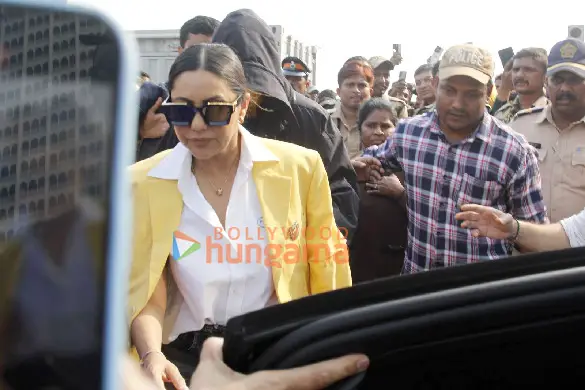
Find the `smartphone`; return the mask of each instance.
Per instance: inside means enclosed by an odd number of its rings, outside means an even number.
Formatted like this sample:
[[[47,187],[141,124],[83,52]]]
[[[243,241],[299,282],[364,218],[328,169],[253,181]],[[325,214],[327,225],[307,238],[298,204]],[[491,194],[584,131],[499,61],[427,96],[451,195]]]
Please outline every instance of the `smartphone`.
[[[393,50],[397,53],[401,55],[401,44],[393,44]]]
[[[136,134],[129,130],[137,127],[135,115],[137,102],[135,83],[137,50],[123,32],[95,12],[53,2],[49,5],[7,4],[0,0],[0,40],[3,44],[0,58],[0,388],[13,390],[28,389],[113,389],[119,387],[120,360],[126,339],[127,263],[130,253],[131,231],[127,228],[130,190],[125,171],[133,161]]]
[[[399,74],[399,79],[400,81],[404,81],[406,80],[407,72],[405,71],[401,71]]]
[[[512,47],[509,47],[498,51],[499,56],[503,67],[505,67],[508,62],[512,59],[515,53]]]

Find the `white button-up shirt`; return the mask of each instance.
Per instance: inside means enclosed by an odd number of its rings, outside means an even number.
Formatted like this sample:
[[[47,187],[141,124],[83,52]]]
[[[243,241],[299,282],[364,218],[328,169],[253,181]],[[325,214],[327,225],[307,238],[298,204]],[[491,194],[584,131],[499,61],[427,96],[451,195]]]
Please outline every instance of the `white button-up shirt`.
[[[252,173],[253,163],[263,161],[278,161],[279,159],[262,144],[261,140],[241,127],[242,143],[241,155],[226,211],[225,230],[221,225],[218,216],[203,195],[191,170],[192,155],[184,145],[178,144],[168,156],[149,172],[149,176],[178,181],[178,188],[183,197],[184,205],[179,229],[174,233],[170,264],[173,278],[183,299],[178,315],[167,342],[172,342],[179,334],[199,330],[206,324],[225,325],[230,318],[277,303],[271,269],[263,260],[268,242],[262,221],[262,211]]]
[[[585,209],[579,213],[565,219],[560,222],[569,240],[571,247],[578,247],[585,246]]]

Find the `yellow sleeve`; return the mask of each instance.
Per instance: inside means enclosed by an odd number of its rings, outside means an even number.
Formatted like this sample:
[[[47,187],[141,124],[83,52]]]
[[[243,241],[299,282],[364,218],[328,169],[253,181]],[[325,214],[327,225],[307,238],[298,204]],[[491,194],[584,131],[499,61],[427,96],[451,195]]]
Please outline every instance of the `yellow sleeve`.
[[[133,249],[129,285],[129,301],[130,321],[133,321],[147,303],[149,298],[150,257],[149,256],[152,245],[152,238],[150,214],[148,204],[148,195],[142,183],[135,182],[132,189],[133,211],[133,234],[132,243]]]
[[[331,192],[326,171],[319,154],[315,152],[312,177],[306,204],[306,234],[307,254],[309,265],[311,295],[351,286],[352,282],[347,244],[344,234],[338,228],[335,222],[332,204]]]

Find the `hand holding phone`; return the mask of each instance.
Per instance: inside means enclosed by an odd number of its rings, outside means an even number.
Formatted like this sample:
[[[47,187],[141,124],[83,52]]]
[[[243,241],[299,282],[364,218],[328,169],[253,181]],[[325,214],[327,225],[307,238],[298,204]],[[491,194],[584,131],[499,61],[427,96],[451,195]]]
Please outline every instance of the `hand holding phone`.
[[[505,68],[509,61],[513,58],[515,54],[513,49],[512,47],[508,47],[508,48],[503,49],[498,52],[502,65]]]

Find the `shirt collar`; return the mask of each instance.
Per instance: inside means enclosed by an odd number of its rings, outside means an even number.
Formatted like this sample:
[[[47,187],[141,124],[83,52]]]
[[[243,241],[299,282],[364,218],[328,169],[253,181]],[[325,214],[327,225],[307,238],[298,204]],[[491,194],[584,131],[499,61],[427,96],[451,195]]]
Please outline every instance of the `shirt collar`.
[[[541,95],[531,106],[531,108],[544,106],[547,104],[548,100],[546,96],[545,95]],[[520,110],[523,110],[520,103],[520,99],[519,95],[517,95],[511,100],[507,103],[507,104],[517,108]]]
[[[538,98],[532,106],[533,108],[536,107],[545,107],[549,102],[548,98],[544,95],[542,95],[542,96]]]
[[[489,142],[489,135],[491,127],[495,125],[492,117],[485,108],[483,117],[476,130],[465,140],[461,143],[477,138],[485,142]],[[440,128],[437,110],[435,108],[431,113],[429,117],[430,125],[430,131],[436,134],[442,135],[443,134]]]
[[[191,160],[192,156],[190,152],[182,143],[178,143],[167,156],[166,156],[154,167],[149,172],[147,176],[167,180],[179,180],[183,173],[191,171]],[[240,133],[242,137],[242,146],[240,164],[242,164],[250,170],[255,162],[280,161],[264,144],[260,138],[252,134],[242,126],[240,126]]]
[[[357,128],[357,122],[351,127],[348,126],[342,110],[341,107],[341,103],[342,102],[338,101],[334,110],[331,114],[331,118],[336,120],[340,120],[343,125],[349,129],[353,129]],[[343,129],[338,129],[341,130]]]
[[[538,117],[537,117],[535,122],[540,123],[544,122],[544,120],[547,120],[548,122],[556,127],[556,125],[552,117],[552,103],[549,102],[546,106],[544,110],[538,114]],[[585,116],[578,121],[574,122],[571,126],[575,124],[581,123],[585,123]]]

